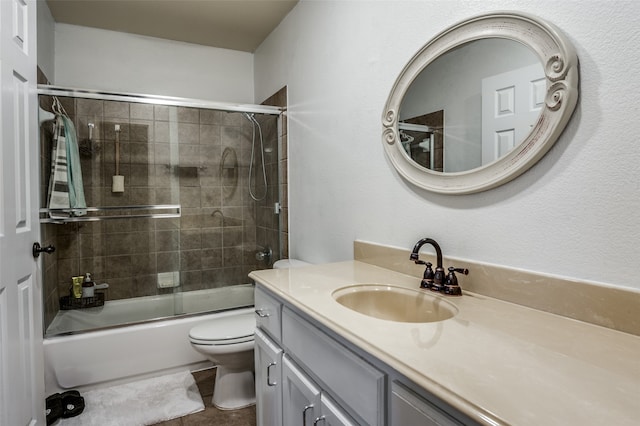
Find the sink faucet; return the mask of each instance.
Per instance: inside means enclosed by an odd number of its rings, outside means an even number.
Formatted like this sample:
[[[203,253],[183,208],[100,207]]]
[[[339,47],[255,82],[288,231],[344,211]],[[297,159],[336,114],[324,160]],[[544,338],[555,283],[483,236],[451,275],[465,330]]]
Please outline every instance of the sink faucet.
[[[430,238],[423,238],[416,243],[410,256],[410,260],[412,260],[417,264],[424,264],[426,267],[421,284],[421,288],[431,289],[434,291],[441,291],[445,277],[442,262],[442,252],[438,243],[434,240]],[[432,270],[430,262],[426,262],[419,260],[419,251],[424,244],[430,244],[436,249],[437,262],[435,271]]]
[[[458,284],[455,272],[459,272],[467,275],[469,271],[464,268],[449,268],[449,274],[445,276],[442,259],[442,252],[438,243],[434,240],[430,238],[423,238],[416,243],[409,258],[417,264],[421,264],[426,265],[426,267],[420,287],[437,292],[441,292],[448,295],[463,295]],[[435,248],[437,261],[435,272],[432,268],[432,263],[419,260],[419,251],[424,244],[430,244]]]

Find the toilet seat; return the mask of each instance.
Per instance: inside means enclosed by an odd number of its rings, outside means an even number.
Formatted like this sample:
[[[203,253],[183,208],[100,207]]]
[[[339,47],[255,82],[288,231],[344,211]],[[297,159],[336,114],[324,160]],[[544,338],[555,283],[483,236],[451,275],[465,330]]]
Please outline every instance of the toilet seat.
[[[254,336],[256,325],[254,312],[250,312],[239,315],[233,315],[216,319],[196,326],[191,329],[189,333],[190,340],[193,344],[206,345],[230,345],[254,341]]]

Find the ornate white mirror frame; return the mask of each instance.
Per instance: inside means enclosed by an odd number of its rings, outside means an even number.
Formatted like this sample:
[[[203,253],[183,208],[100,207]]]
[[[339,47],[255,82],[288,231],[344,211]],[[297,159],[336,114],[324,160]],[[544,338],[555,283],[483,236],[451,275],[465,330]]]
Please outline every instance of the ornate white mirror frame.
[[[536,163],[552,146],[563,131],[577,104],[579,76],[577,56],[574,47],[556,27],[528,14],[509,12],[496,12],[474,17],[450,27],[433,38],[406,65],[393,86],[383,112],[383,144],[387,154],[397,171],[412,184],[431,191],[448,194],[466,194],[484,191],[501,185],[517,177]],[[452,173],[436,172],[421,166],[411,159],[400,143],[398,126],[400,107],[407,90],[416,77],[431,63],[442,55],[466,43],[487,38],[509,39],[520,43],[532,50],[539,58],[544,68],[546,83],[545,105],[530,133],[512,150],[494,162],[468,171]]]

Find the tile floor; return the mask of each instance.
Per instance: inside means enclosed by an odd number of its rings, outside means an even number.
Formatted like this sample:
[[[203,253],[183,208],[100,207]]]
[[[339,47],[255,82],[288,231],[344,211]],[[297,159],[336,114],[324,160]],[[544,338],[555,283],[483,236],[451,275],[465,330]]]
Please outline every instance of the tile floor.
[[[203,425],[226,426],[256,426],[256,417],[255,406],[250,407],[238,410],[226,411],[215,408],[212,404],[213,387],[215,378],[216,369],[209,369],[193,373],[205,406],[205,410],[200,412],[172,420],[159,423],[153,426],[198,426]]]

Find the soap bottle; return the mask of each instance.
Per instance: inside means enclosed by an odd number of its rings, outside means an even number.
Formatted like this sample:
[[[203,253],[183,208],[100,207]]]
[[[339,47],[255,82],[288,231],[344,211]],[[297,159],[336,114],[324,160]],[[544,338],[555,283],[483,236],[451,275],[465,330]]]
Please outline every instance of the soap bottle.
[[[82,295],[83,276],[75,276],[77,277],[72,277],[72,289],[71,293],[74,298],[79,299],[83,296]]]
[[[91,279],[90,273],[86,273],[86,275],[83,283],[82,284],[82,296],[83,298],[94,297],[94,290],[95,284]]]

